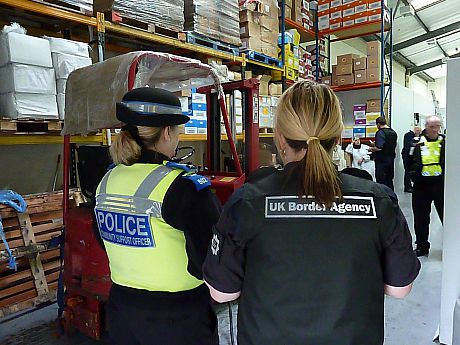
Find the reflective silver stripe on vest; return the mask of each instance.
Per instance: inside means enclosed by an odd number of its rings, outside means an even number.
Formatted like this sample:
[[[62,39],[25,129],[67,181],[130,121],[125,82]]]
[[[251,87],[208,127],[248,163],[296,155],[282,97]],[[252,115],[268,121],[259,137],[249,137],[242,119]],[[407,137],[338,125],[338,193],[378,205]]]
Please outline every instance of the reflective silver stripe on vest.
[[[96,205],[98,209],[102,210],[119,211],[117,212],[127,213],[148,214],[153,217],[158,218],[162,218],[161,209],[162,203],[148,199],[153,190],[157,187],[161,180],[167,176],[173,169],[164,166],[160,166],[149,174],[139,186],[134,196],[123,195],[106,193],[107,183],[110,172],[106,174],[101,182],[99,193],[96,198]]]

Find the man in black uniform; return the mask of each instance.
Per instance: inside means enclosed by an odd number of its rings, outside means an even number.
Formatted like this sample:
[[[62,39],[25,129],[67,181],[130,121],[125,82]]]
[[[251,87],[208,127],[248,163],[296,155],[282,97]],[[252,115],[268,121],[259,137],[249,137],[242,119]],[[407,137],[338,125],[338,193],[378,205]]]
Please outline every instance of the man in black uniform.
[[[411,176],[414,182],[414,191],[412,195],[412,208],[414,216],[414,226],[416,237],[416,247],[415,251],[418,256],[424,256],[429,254],[430,243],[428,242],[431,207],[433,202],[442,223],[443,220],[444,198],[444,178],[445,156],[445,139],[444,135],[440,134],[441,122],[439,118],[435,116],[431,116],[426,119],[425,129],[419,138],[414,138],[413,146],[409,152],[408,159],[408,163],[411,167]]]
[[[411,193],[413,192],[413,188],[412,183],[410,176],[410,166],[408,163],[408,158],[410,149],[413,143],[413,139],[420,136],[421,130],[420,126],[414,126],[413,130],[409,130],[404,136],[403,143],[404,141],[403,148],[401,154],[404,167],[404,192]]]
[[[397,133],[388,126],[385,117],[378,117],[376,121],[378,129],[375,139],[375,146],[370,148],[369,150],[374,153],[375,166],[376,182],[384,184],[394,191],[393,178],[394,180],[394,162],[396,155],[395,151],[397,143]]]

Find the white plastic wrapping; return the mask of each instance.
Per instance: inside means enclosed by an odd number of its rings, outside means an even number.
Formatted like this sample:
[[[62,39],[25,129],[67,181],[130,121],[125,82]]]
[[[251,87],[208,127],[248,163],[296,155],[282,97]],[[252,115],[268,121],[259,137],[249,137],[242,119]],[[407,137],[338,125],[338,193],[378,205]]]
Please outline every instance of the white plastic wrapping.
[[[175,31],[182,31],[184,27],[184,0],[113,0],[113,10],[117,12],[122,17],[139,20],[139,21],[156,25],[162,28],[169,29]]]
[[[93,4],[93,0],[60,0],[61,2],[66,3],[70,5],[78,7],[82,10],[89,13],[92,13]]]
[[[0,66],[15,62],[16,63],[20,63],[45,67],[53,67],[51,59],[51,55],[50,46],[48,40],[27,35],[15,32],[9,32],[7,33],[2,33],[0,40]]]
[[[56,79],[67,79],[70,73],[75,70],[79,68],[85,67],[92,64],[91,58],[72,55],[59,53],[52,53],[52,58],[53,64],[56,74]]]
[[[185,7],[184,11],[185,15],[185,30],[195,32],[213,39],[237,46],[241,44],[240,38],[239,15],[239,11],[238,0],[184,0]]]
[[[51,53],[60,53],[74,55],[89,58],[89,45],[85,43],[81,42],[74,41],[61,38],[47,37],[45,35],[45,39],[49,40]]]
[[[60,120],[64,120],[65,118],[65,94],[61,93],[58,93],[56,96],[58,111]]]
[[[0,95],[0,113],[4,116],[16,119],[32,118],[37,119],[41,118],[46,119],[58,119],[58,112],[56,99],[56,95],[37,94],[25,93],[6,93]]]
[[[164,53],[146,52],[132,52],[112,58],[100,63],[95,64],[76,70],[70,74],[66,87],[65,111],[66,117],[62,134],[87,134],[102,128],[112,128],[120,124],[115,115],[116,103],[121,101],[122,97],[128,90],[128,77],[131,65],[137,66],[133,88],[145,86],[164,88],[173,92],[207,85],[214,85],[221,91],[218,78],[213,69],[197,60],[180,57]]]
[[[56,86],[54,69],[50,68],[35,66],[21,64],[11,63],[0,68],[0,94],[4,93],[15,92],[46,94],[56,94]]]

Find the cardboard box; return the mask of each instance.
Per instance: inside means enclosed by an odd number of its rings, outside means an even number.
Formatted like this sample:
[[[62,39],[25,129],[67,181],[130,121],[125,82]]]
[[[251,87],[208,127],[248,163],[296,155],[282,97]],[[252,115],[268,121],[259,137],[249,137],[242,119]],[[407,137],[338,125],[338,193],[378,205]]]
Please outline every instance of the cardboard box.
[[[184,133],[187,134],[197,134],[197,120],[193,119],[191,119],[185,124]]]
[[[332,65],[332,75],[335,76],[337,75],[337,65]]]
[[[323,76],[322,79],[322,83],[326,85],[332,86],[332,76]]]
[[[376,119],[381,116],[381,113],[379,112],[372,112],[370,113],[366,113],[366,123],[369,125],[376,125]]]
[[[353,129],[353,137],[355,137],[364,138],[366,135],[366,127],[364,126],[354,126]]]
[[[369,1],[368,6],[368,10],[379,9],[381,9],[381,0],[367,0]]]
[[[380,69],[378,68],[370,68],[372,69],[367,69],[367,82],[377,82],[381,81],[380,78]]]
[[[341,6],[333,8],[330,11],[330,19],[341,19],[342,17],[342,11]]]
[[[285,18],[291,19],[292,17],[292,7],[287,5],[285,5]],[[279,11],[279,17],[281,17],[281,8]]]
[[[282,84],[278,84],[273,83],[269,84],[269,95],[272,96],[278,96],[282,95]]]
[[[353,109],[354,113],[360,111],[360,112],[364,112],[365,115],[366,109],[366,104],[355,104],[354,106],[353,104]]]
[[[58,119],[59,115],[56,96],[55,94],[42,94],[20,93],[5,93],[0,95],[0,113],[3,116],[15,119],[33,118],[36,119]]]
[[[342,6],[342,17],[344,17],[351,16],[355,14],[355,10],[354,3],[350,3],[352,4],[347,4]]]
[[[330,26],[330,21],[329,17],[322,17],[322,20],[320,21],[318,21],[318,30],[322,31],[329,30]]]
[[[366,111],[364,110],[355,110],[353,113],[354,118],[355,120],[358,119],[366,119]]]
[[[13,32],[2,35],[2,39],[0,41],[0,67],[9,63],[20,63],[30,65],[45,67],[53,67],[51,56],[50,44],[48,40]]]
[[[352,54],[344,54],[346,55],[341,55],[337,56],[337,65],[353,65],[353,60],[360,57],[358,56],[360,55]]]
[[[336,74],[337,76],[348,75],[353,73],[353,64],[339,64],[338,66],[337,64],[337,69]]]
[[[193,94],[192,92],[191,99],[192,103],[202,103],[206,104],[206,94],[203,94],[194,92]]]
[[[369,69],[373,68],[377,68],[377,70],[380,66],[380,58],[375,56],[368,56],[367,59],[367,68]]]
[[[330,30],[336,30],[342,27],[342,18],[338,18],[336,19],[332,19],[330,20],[330,24],[329,26]]]
[[[357,1],[358,0],[343,0],[343,4],[345,5],[346,4],[351,4]]]
[[[269,75],[260,75],[256,77],[259,79],[259,95],[268,96],[269,94],[269,82],[272,77]]]
[[[366,126],[366,137],[369,138],[374,138],[378,130],[377,126],[368,126],[370,125]]]
[[[322,1],[318,1],[318,12],[326,11],[330,9],[330,2],[328,1],[326,2]]]
[[[333,8],[341,7],[343,3],[342,4],[342,0],[331,0],[330,2],[330,6],[331,10]]]
[[[367,12],[368,7],[367,0],[359,0],[354,3],[355,8],[355,12],[356,14],[358,13]]]
[[[352,74],[348,75],[339,75],[337,76],[338,80],[338,86],[342,86],[355,84],[354,83],[354,75]]]
[[[369,22],[376,21],[380,21],[382,17],[382,13],[381,8],[377,8],[377,9],[368,10],[368,12]]]
[[[195,119],[198,120],[207,120],[207,111],[205,110],[192,110],[191,116]]]
[[[344,17],[343,18],[342,22],[343,20],[342,26],[345,27],[349,27],[355,25],[355,17],[353,14],[352,16],[348,16]]]
[[[377,111],[380,115],[381,109],[380,99],[369,99],[366,104],[366,108],[368,113],[373,113],[373,112],[377,113]]]
[[[296,73],[295,73],[296,71],[292,68],[288,68],[287,66],[286,71],[286,79],[290,80],[295,81],[296,77]]]
[[[14,63],[10,63],[0,68],[0,94],[12,92],[32,93],[41,94],[56,94],[56,83],[54,69],[45,67],[27,65]]]
[[[353,136],[353,127],[349,126],[345,126],[342,132],[342,138],[347,139],[351,139]]]
[[[302,23],[302,17],[303,19],[302,10],[302,1],[300,0],[293,0],[292,3],[292,20],[298,23]]]
[[[332,86],[339,86],[339,76],[334,76],[333,74],[332,79]]]
[[[365,117],[364,119],[356,119],[355,117],[355,122],[354,120],[355,125],[366,125],[366,121]]]
[[[53,64],[56,74],[56,79],[67,79],[71,72],[77,69],[88,66],[92,64],[91,58],[71,55],[67,54],[59,53],[52,53],[52,60]]]
[[[371,56],[378,57],[380,56],[380,47],[381,43],[378,41],[371,41],[366,43],[367,47],[367,56]]]
[[[61,38],[45,37],[49,41],[51,53],[61,53],[79,56],[84,57],[90,57],[89,52],[89,45],[85,43],[81,42],[74,41]]]
[[[355,78],[355,82],[356,84],[365,83],[367,82],[367,75],[366,70],[358,70],[360,71],[355,71],[354,74]]]
[[[353,59],[354,70],[356,71],[363,70],[367,69],[367,58],[365,57],[361,57]]]
[[[363,11],[365,12],[362,12],[355,14],[355,24],[360,24],[368,22],[368,18],[367,11]]]

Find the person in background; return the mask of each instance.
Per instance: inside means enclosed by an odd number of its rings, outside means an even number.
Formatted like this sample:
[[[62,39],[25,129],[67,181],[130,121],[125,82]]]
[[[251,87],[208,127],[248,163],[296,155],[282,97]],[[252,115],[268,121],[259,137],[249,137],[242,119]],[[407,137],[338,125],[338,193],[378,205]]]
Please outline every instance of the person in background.
[[[341,145],[339,144],[338,144],[334,146],[332,153],[332,160],[334,164],[335,165],[336,165],[338,170],[340,171],[346,168],[347,167],[347,163],[344,152]]]
[[[410,176],[410,167],[408,161],[409,151],[412,145],[414,137],[419,137],[421,132],[421,127],[415,126],[413,130],[409,130],[404,136],[404,141],[403,148],[401,152],[402,159],[404,167],[404,192],[411,193],[413,192],[413,188],[412,183]]]
[[[238,322],[238,345],[323,344],[346,345],[354,344],[381,345],[384,340],[384,293],[400,299],[408,294],[420,268],[420,264],[412,249],[412,239],[405,219],[399,207],[395,194],[385,186],[368,180],[338,172],[332,161],[332,150],[340,138],[343,126],[339,100],[329,87],[309,81],[294,83],[280,98],[275,121],[275,138],[285,169],[267,168],[257,170],[240,189],[235,192],[226,204],[218,223],[214,229],[213,238],[203,268],[205,281],[214,299],[221,303],[239,299]]]
[[[375,137],[375,145],[369,148],[370,152],[374,153],[375,171],[376,182],[381,183],[387,186],[392,190],[394,190],[394,186],[393,182],[394,176],[394,162],[396,155],[397,135],[395,131],[388,126],[385,117],[382,116],[376,119],[378,130]]]
[[[204,345],[217,345],[216,320],[211,307],[209,292],[202,279],[202,266],[212,234],[212,227],[218,220],[221,207],[217,197],[209,190],[210,182],[204,177],[196,174],[192,166],[173,162],[181,130],[179,126],[190,119],[182,114],[181,103],[176,95],[166,90],[146,87],[130,90],[116,106],[116,117],[125,124],[110,149],[111,157],[116,166],[105,175],[97,188],[95,212],[99,229],[109,261],[112,284],[107,307],[108,326],[111,344]]]
[[[359,137],[355,137],[352,142],[346,147],[345,152],[350,156],[351,160],[351,167],[365,170],[371,175],[373,180],[375,179],[375,167],[374,162],[370,159],[369,146],[365,144],[362,144]]]
[[[416,238],[416,247],[415,252],[417,256],[425,256],[429,254],[430,244],[428,240],[431,208],[433,202],[441,222],[443,222],[444,200],[444,182],[445,160],[445,136],[440,134],[441,124],[441,120],[435,116],[428,116],[425,122],[425,128],[420,137],[414,137],[413,144],[409,151],[407,164],[410,166],[410,174],[414,184],[412,198],[412,207],[414,218],[414,227]]]

